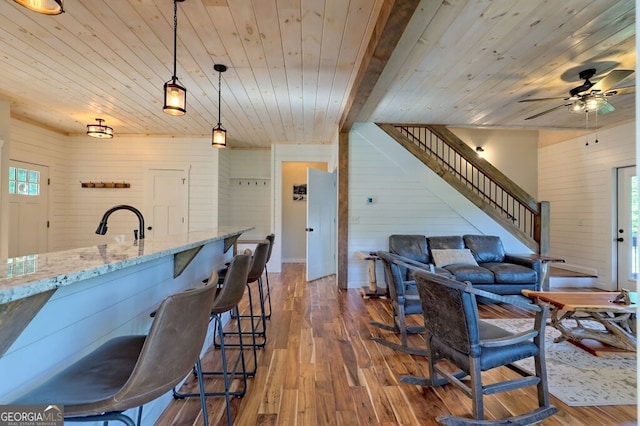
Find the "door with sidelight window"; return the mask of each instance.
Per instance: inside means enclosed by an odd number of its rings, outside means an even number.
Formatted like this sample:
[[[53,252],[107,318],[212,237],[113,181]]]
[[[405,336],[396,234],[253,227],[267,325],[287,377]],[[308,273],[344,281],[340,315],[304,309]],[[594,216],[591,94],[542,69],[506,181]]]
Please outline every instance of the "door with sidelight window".
[[[8,187],[9,223],[8,257],[16,257],[48,252],[48,166],[10,160],[9,165]]]

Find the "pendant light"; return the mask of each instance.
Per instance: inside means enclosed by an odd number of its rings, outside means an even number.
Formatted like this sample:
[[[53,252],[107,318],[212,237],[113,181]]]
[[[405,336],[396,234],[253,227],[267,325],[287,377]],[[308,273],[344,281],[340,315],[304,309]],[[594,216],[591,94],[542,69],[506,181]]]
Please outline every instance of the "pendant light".
[[[218,148],[226,148],[226,130],[222,127],[221,122],[221,74],[227,70],[227,66],[220,64],[215,64],[213,69],[219,73],[218,96],[218,122],[216,126],[212,129],[212,146]]]
[[[105,120],[99,118],[94,119],[99,123],[97,124],[87,124],[87,135],[97,138],[113,138],[113,129],[110,127],[103,124]]]
[[[185,0],[174,0],[174,51],[173,74],[172,78],[164,84],[164,102],[163,111],[168,114],[176,116],[183,116],[186,112],[186,95],[187,91],[185,87],[180,84],[177,75],[176,77],[177,59],[177,1],[183,2]]]
[[[63,4],[63,0],[13,0],[23,6],[35,12],[47,15],[58,15],[64,13]]]

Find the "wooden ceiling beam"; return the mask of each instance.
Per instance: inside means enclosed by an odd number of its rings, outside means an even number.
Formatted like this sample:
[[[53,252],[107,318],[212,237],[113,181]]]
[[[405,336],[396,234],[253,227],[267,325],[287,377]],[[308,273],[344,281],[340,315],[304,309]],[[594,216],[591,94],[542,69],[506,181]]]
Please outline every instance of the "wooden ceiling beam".
[[[363,59],[347,102],[346,107],[340,122],[340,132],[348,132],[352,126],[368,99],[394,50],[421,0],[387,0],[382,6]]]

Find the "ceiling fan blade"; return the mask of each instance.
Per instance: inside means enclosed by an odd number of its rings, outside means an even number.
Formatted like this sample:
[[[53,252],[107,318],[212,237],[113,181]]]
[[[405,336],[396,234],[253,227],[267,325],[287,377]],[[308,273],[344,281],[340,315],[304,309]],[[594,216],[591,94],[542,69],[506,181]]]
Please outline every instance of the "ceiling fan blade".
[[[562,104],[555,107],[542,112],[529,117],[526,117],[525,120],[527,120],[534,119],[551,112],[561,108],[568,106],[572,104]]]
[[[539,101],[556,100],[565,100],[569,99],[563,96],[561,97],[556,97],[540,98],[524,99],[517,102],[523,103],[526,102],[535,102]]]
[[[615,111],[615,107],[611,104],[610,103],[606,103],[605,105],[600,108],[597,112],[598,115],[602,115],[610,113],[614,111]]]
[[[605,92],[614,87],[619,82],[634,72],[634,70],[614,70],[609,73],[603,78],[591,87],[591,91],[598,91]]]
[[[617,88],[613,90],[610,90],[605,93],[605,96],[617,96],[631,94],[635,93],[636,89],[635,86],[629,86],[627,87]]]

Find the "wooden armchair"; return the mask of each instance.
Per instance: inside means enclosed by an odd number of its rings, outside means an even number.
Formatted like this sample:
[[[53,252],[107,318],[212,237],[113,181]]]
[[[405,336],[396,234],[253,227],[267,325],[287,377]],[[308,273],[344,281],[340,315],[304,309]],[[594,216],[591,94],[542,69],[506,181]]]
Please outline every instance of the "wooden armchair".
[[[473,419],[451,416],[442,416],[437,419],[440,423],[449,425],[490,424],[502,424],[523,425],[537,422],[556,413],[557,409],[550,404],[545,363],[544,332],[549,308],[522,302],[514,298],[502,296],[473,288],[471,284],[463,283],[424,271],[415,271],[415,276],[425,322],[425,337],[429,362],[429,379],[412,376],[402,376],[400,381],[431,387],[454,384],[473,400]],[[484,420],[483,396],[529,386],[537,386],[538,408],[524,414],[497,420]],[[536,312],[530,331],[515,334],[479,319],[476,296],[486,297],[496,302],[512,304]],[[484,385],[481,372],[503,366],[511,367],[513,362],[530,357],[534,358],[536,374]],[[460,370],[452,372],[440,362],[444,358]],[[470,376],[470,384],[461,381]],[[513,367],[515,371],[522,373],[519,368]]]
[[[416,271],[420,267],[409,263],[412,260],[384,251],[378,251],[377,254],[383,265],[387,287],[393,310],[393,324],[385,324],[373,321],[369,324],[385,330],[401,334],[401,345],[380,337],[375,337],[371,339],[396,350],[415,355],[426,355],[425,349],[408,346],[407,335],[425,332],[423,326],[407,326],[406,315],[422,315],[422,307],[414,280],[409,281],[405,280],[407,266]],[[421,265],[427,267],[429,265]]]

